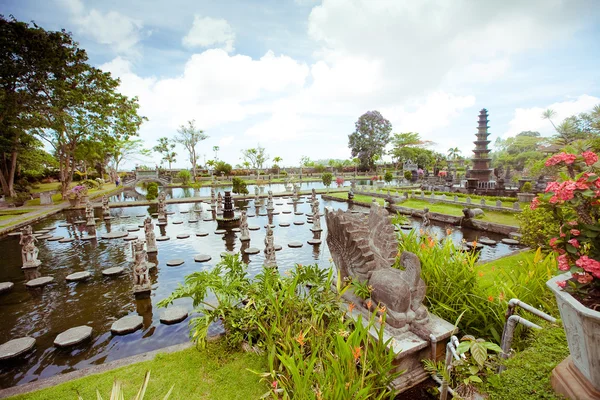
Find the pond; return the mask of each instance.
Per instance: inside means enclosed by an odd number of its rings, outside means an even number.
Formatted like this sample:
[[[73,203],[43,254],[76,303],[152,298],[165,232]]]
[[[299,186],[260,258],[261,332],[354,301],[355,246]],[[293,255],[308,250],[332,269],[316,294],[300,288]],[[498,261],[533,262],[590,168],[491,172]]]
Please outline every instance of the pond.
[[[0,387],[7,387],[32,381],[188,341],[188,321],[173,325],[163,325],[159,319],[161,310],[155,304],[169,295],[186,276],[194,271],[209,270],[220,260],[220,255],[224,250],[239,251],[241,243],[234,232],[218,235],[214,233],[217,227],[211,213],[203,203],[167,204],[167,210],[171,213],[167,227],[155,227],[156,236],[167,235],[171,240],[158,243],[157,267],[152,274],[152,296],[148,299],[136,300],[132,294],[132,279],[129,271],[132,264],[130,244],[122,239],[80,240],[87,231],[85,224],[73,224],[84,218],[84,211],[70,211],[47,218],[33,226],[34,230],[53,228],[51,235],[75,238],[70,244],[38,239],[41,275],[54,277],[54,282],[42,289],[26,289],[18,237],[8,236],[0,239],[0,252],[3,256],[0,282],[12,281],[15,285],[12,291],[0,296],[0,310],[3,320],[0,329],[0,344],[22,336],[33,336],[37,342],[34,350],[23,357],[0,365]],[[322,217],[322,245],[308,245],[306,240],[314,238],[305,214],[311,212],[308,201],[297,204],[288,199],[275,198],[274,232],[275,243],[284,248],[276,253],[279,270],[284,272],[297,263],[303,264],[316,263],[325,268],[330,266],[330,255],[325,239],[327,234],[326,223]],[[111,209],[112,220],[108,223],[98,219],[96,226],[97,235],[108,232],[131,230],[130,234],[143,238],[143,229],[137,230],[146,216],[156,213],[156,205]],[[264,205],[257,209],[252,202],[235,201],[237,207],[249,205],[249,225],[261,228],[251,232],[250,246],[260,248],[260,254],[242,257],[249,265],[249,273],[254,276],[262,269],[265,227],[269,219]],[[58,349],[53,346],[54,338],[60,333],[79,324],[93,327],[92,340],[72,348]],[[111,323],[124,316],[137,314],[144,318],[144,328],[126,336],[113,336],[110,331]],[[513,251],[517,247],[500,244],[483,248],[481,259],[493,259]],[[480,231],[462,230],[457,228],[451,234],[455,242],[474,240],[484,234]],[[68,274],[85,270],[91,272],[93,277],[82,283],[69,283],[64,279]],[[119,266],[129,268],[120,277],[105,278],[100,271]],[[346,210],[349,206],[344,202],[322,201],[320,206]],[[440,238],[446,235],[446,227],[435,225],[429,229]],[[194,262],[194,255],[209,254],[212,260],[205,263]],[[185,264],[176,267],[166,267],[167,260],[182,258]],[[192,310],[191,302],[181,298],[175,304]],[[286,245],[293,240],[303,242],[302,248],[290,248]],[[368,212],[367,207],[351,206],[354,210]],[[177,234],[190,234],[188,239],[176,239]],[[487,234],[491,239],[500,240],[502,236]],[[418,230],[420,221],[414,220],[410,222]],[[195,236],[201,232],[208,232],[208,237]],[[283,222],[291,223],[289,227],[278,226]],[[303,221],[304,225],[294,225],[293,221]],[[210,332],[215,333],[220,328],[215,326]],[[100,217],[101,210],[96,210],[96,216]],[[187,222],[195,218],[199,222]]]

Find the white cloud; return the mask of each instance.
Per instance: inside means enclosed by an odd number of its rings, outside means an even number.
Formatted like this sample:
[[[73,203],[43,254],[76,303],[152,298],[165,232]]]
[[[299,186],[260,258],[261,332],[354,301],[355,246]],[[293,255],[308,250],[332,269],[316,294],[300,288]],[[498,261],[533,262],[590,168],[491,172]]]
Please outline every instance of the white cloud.
[[[134,48],[141,39],[143,25],[141,20],[129,17],[115,11],[110,11],[106,13],[93,9],[87,12],[81,0],[58,0],[70,13],[73,21],[76,25],[79,32],[90,37],[100,44],[108,45],[118,53],[125,54],[133,52],[137,54]]]
[[[600,98],[588,95],[582,95],[574,99],[561,102],[556,102],[545,107],[517,108],[512,119],[509,123],[509,129],[502,135],[504,138],[514,136],[523,131],[538,131],[544,136],[550,136],[555,134],[554,128],[548,120],[542,119],[542,113],[549,108],[556,112],[556,117],[553,118],[553,122],[557,125],[564,119],[570,116],[578,114],[582,112],[589,112],[596,104],[600,104]]]
[[[183,45],[187,47],[211,47],[215,45],[220,45],[226,52],[232,52],[234,49],[235,34],[227,21],[223,19],[215,19],[208,17],[202,17],[196,14],[191,28],[187,35],[182,40]]]
[[[232,135],[224,137],[221,140],[220,138],[219,145],[221,147],[225,147],[230,145],[234,140],[234,136],[230,136]]]

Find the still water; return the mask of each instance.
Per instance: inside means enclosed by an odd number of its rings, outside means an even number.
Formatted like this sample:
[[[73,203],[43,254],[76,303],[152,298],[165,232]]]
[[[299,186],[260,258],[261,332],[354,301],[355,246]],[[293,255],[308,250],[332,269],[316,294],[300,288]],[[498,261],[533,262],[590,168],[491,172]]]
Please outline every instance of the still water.
[[[128,270],[119,277],[109,278],[100,274],[103,269],[119,266],[129,268],[132,263],[130,244],[122,239],[100,239],[101,233],[130,230],[132,235],[144,238],[143,228],[135,231],[147,216],[156,212],[156,205],[111,209],[112,220],[108,223],[98,219],[96,226],[98,240],[88,241],[79,240],[88,231],[84,224],[73,224],[77,220],[85,219],[83,211],[69,211],[43,220],[33,226],[34,230],[53,228],[51,235],[76,238],[72,243],[60,243],[56,241],[38,240],[41,276],[54,276],[54,282],[42,289],[26,289],[18,237],[5,237],[0,240],[1,267],[0,282],[10,281],[16,284],[11,292],[0,296],[0,344],[17,337],[30,336],[37,340],[34,350],[18,360],[0,364],[0,387],[7,387],[32,381],[188,341],[188,320],[174,325],[160,324],[160,311],[155,304],[169,295],[186,276],[194,271],[209,270],[220,260],[220,253],[225,250],[240,251],[241,243],[233,231],[223,235],[213,234],[218,225],[212,219],[207,204],[197,203],[167,204],[167,211],[173,212],[166,227],[155,227],[156,236],[167,235],[171,240],[156,243],[158,248],[157,265],[151,274],[153,295],[148,299],[136,300],[132,294],[132,280]],[[317,246],[308,245],[306,241],[314,237],[305,215],[311,211],[308,202],[293,204],[290,199],[275,198],[274,233],[275,243],[284,247],[276,253],[279,271],[286,271],[296,263],[305,264],[316,263],[323,267],[330,267],[330,255],[326,244],[327,228],[322,217],[322,244]],[[260,227],[259,231],[250,231],[251,239],[250,246],[260,248],[261,254],[243,257],[252,276],[262,268],[265,231],[264,227],[269,220],[264,205],[258,208],[251,202],[236,202],[237,207],[249,205],[248,224]],[[56,335],[79,324],[93,327],[92,340],[72,348],[59,349],[52,346]],[[113,336],[110,331],[111,323],[124,316],[137,314],[144,318],[144,328],[127,336]],[[480,254],[483,260],[495,259],[517,248],[500,243],[492,247],[485,247]],[[451,235],[455,242],[476,240],[483,232],[455,229]],[[93,276],[85,282],[69,283],[64,278],[70,273],[86,270]],[[347,209],[347,203],[322,201],[321,208]],[[446,235],[445,226],[433,226],[429,228],[438,238]],[[207,263],[194,263],[194,255],[207,254],[213,258]],[[186,263],[177,267],[166,267],[167,260],[182,258]],[[192,302],[182,299],[174,303],[192,311]],[[292,241],[301,241],[304,247],[293,250],[286,245]],[[177,234],[190,234],[188,239],[176,239]],[[500,240],[502,236],[487,234],[493,240]],[[280,222],[290,222],[290,227],[279,227]],[[364,207],[350,206],[359,211],[369,211]],[[198,232],[208,232],[209,236],[197,237]],[[411,223],[417,229],[420,222],[414,219]],[[293,221],[304,221],[305,225],[294,225]],[[195,218],[199,222],[187,222]],[[213,333],[220,329],[214,326]],[[99,209],[96,216],[101,217]]]

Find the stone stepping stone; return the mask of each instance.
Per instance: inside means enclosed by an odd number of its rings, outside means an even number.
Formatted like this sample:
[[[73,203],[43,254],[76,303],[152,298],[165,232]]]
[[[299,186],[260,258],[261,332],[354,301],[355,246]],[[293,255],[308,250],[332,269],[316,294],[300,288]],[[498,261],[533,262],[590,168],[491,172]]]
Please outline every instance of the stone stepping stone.
[[[131,217],[128,215],[123,215],[118,218],[124,219],[129,218]]]
[[[289,227],[290,225],[290,223],[284,222],[278,224],[280,225],[278,226],[283,227]]]
[[[247,254],[258,254],[260,251],[260,249],[253,247],[251,247],[246,249],[243,251]]]
[[[231,229],[231,233],[232,232],[238,233],[241,232],[241,229],[239,228],[235,228]]]
[[[185,239],[190,237],[190,235],[188,234],[178,234],[177,237],[177,239]]]
[[[160,236],[156,238],[156,241],[160,241],[158,242],[170,240],[170,237],[168,236]]]
[[[142,223],[138,225],[139,228],[143,228],[146,226]]]
[[[147,215],[145,214],[139,214],[135,216],[139,218],[140,217],[144,217]],[[156,216],[158,215],[157,213]]]
[[[53,235],[49,234],[44,234],[42,235],[37,237],[37,239],[42,240],[49,239],[53,237]]]
[[[212,258],[210,255],[202,254],[195,256],[194,261],[202,263],[203,262],[207,262],[211,260]]]
[[[57,229],[57,227],[55,226],[50,226],[52,227],[44,228],[45,229],[49,231],[51,231]]]
[[[46,276],[48,277],[41,277],[28,281],[25,285],[29,288],[41,287],[46,285],[54,281],[54,277],[50,277]]]
[[[96,235],[85,235],[87,236],[83,236],[82,235],[81,240],[92,240],[97,238]]]
[[[509,238],[516,240],[521,240],[522,238],[522,234],[514,232],[512,232],[509,234]]]
[[[250,218],[257,216],[254,214],[247,214],[247,217]]]
[[[123,335],[135,332],[143,326],[143,317],[136,315],[132,315],[123,317],[116,321],[111,325],[111,332],[116,335]]]
[[[278,215],[281,213],[279,212],[274,211],[270,213],[272,214],[270,215]]]
[[[208,232],[197,232],[196,235],[198,237],[203,237],[208,236]]]
[[[84,224],[88,222],[85,220],[77,220],[73,222],[75,223],[73,224]]]
[[[69,227],[72,225],[68,223],[61,223],[63,224],[59,224],[58,227],[64,228]]]
[[[173,306],[168,308],[160,313],[160,322],[167,325],[171,324],[175,324],[184,321],[188,316],[188,312],[185,308],[178,306]]]
[[[284,214],[291,214],[292,211],[288,210],[285,210],[281,212]]]
[[[48,237],[48,241],[61,241],[59,240],[64,239],[64,236],[53,236],[49,238]]]
[[[272,228],[274,228],[277,226],[273,224],[269,225],[265,225],[264,226],[265,229],[269,226]]]
[[[220,235],[225,234],[228,232],[224,229],[218,229],[214,231],[214,233]]]
[[[126,230],[129,232],[135,232],[140,230],[140,228],[136,226],[131,226],[126,228]]]
[[[294,221],[293,224],[296,225],[303,225],[306,223],[303,221]]]
[[[79,271],[81,272],[76,272],[66,276],[66,280],[70,282],[81,281],[85,280],[91,277],[91,273],[88,271]]]
[[[47,229],[40,229],[42,230],[37,230],[32,233],[36,234],[45,234],[49,232],[51,230]]]
[[[298,241],[293,241],[288,243],[288,247],[293,248],[299,248],[303,246],[303,243]]]
[[[502,241],[504,244],[513,245],[518,245],[521,243],[517,240],[508,238],[503,238]]]
[[[86,340],[91,338],[92,334],[92,328],[88,326],[84,325],[72,328],[71,328],[57,335],[54,341],[54,345],[61,348],[73,346],[78,344]]]
[[[496,243],[498,242],[491,239],[484,237],[480,237],[478,241],[482,244],[484,245],[488,245],[490,246],[498,244]]]
[[[306,242],[309,244],[314,245],[318,245],[322,243],[323,242],[319,239],[316,239],[312,238],[314,239],[310,239]]]
[[[274,247],[275,251],[279,251],[282,250],[283,247],[282,246],[278,244],[274,244]]]
[[[301,212],[294,212],[294,215],[302,215],[305,213]]]
[[[400,228],[404,230],[409,230],[413,229],[413,226],[411,225],[401,225]]]
[[[167,267],[168,266],[177,266],[181,265],[186,261],[182,259],[173,259],[166,262]]]
[[[190,211],[183,210],[183,211],[178,212],[181,214],[186,214]]]
[[[30,337],[24,337],[20,338],[14,339],[0,345],[0,360],[6,360],[10,359],[15,358],[31,350],[35,346],[36,340]]]
[[[76,239],[72,238],[64,238],[57,241],[60,243],[69,243],[74,241]]]
[[[128,236],[123,238],[124,241],[132,241],[138,239],[138,236]]]
[[[14,283],[10,282],[0,282],[0,294],[2,294],[10,291],[14,287]]]
[[[176,225],[184,223],[183,222],[182,220],[179,220],[171,222]]]
[[[198,219],[192,219],[188,220],[188,223],[197,223],[198,221]]]
[[[111,220],[114,218],[111,216],[104,216],[103,219],[106,220]]]
[[[288,205],[292,205],[295,203],[292,201],[287,202]]]
[[[274,204],[280,206],[284,205],[285,204],[281,202],[277,202],[277,203]]]
[[[268,213],[262,212],[261,212],[257,215],[262,216],[268,216]]]
[[[167,215],[173,215],[176,213],[173,211],[168,211],[164,213]]]
[[[313,232],[320,232],[324,229],[319,229],[311,228],[309,229]]]
[[[106,233],[102,234],[101,237],[103,239],[112,239],[123,238],[129,235],[130,234],[126,231],[113,231],[115,232]]]
[[[248,229],[252,231],[255,231],[260,230],[260,227],[258,226],[248,226]]]
[[[484,248],[483,244],[479,243],[467,242],[466,245],[466,247],[470,249],[474,249],[478,251],[479,251]]]
[[[11,232],[7,235],[10,236],[21,236],[21,232],[19,231],[15,232]]]
[[[114,276],[122,274],[124,272],[124,268],[122,267],[112,267],[104,270],[102,270],[102,274],[105,276]]]
[[[211,218],[204,218],[203,221],[208,222],[214,220]]]
[[[236,252],[232,251],[224,251],[226,252],[222,252],[221,251],[220,256],[223,258],[228,255],[233,255],[237,254]]]

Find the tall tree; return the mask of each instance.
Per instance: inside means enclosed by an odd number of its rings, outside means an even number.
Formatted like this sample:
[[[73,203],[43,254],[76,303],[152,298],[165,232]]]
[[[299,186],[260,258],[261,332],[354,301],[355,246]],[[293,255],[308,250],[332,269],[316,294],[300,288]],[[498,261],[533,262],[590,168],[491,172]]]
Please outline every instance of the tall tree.
[[[455,160],[460,156],[461,150],[457,147],[453,147],[455,148],[449,148],[447,152],[449,158],[453,160]]]
[[[185,125],[181,125],[179,129],[177,130],[178,134],[175,138],[175,141],[183,145],[188,151],[189,155],[189,159],[192,165],[193,180],[196,182],[197,168],[197,160],[198,156],[196,146],[202,141],[209,137],[201,130],[195,127],[195,120],[191,120]]]
[[[171,170],[171,164],[176,161],[177,153],[174,151],[176,144],[171,141],[166,137],[162,137],[158,139],[158,144],[153,147],[152,150],[162,155],[161,161],[161,165],[164,162],[168,162],[169,168]]]
[[[218,161],[218,152],[220,149],[220,147],[218,146],[213,146],[213,151],[215,154],[215,160]]]
[[[553,119],[557,115],[555,111],[549,108],[550,109],[546,109],[542,114],[542,119],[547,119],[553,126],[556,131],[558,129],[552,120],[552,117]]]
[[[392,128],[392,124],[377,111],[370,111],[360,116],[355,125],[355,132],[349,135],[349,146],[352,156],[360,158],[362,167],[372,169],[375,167],[375,161],[377,157],[383,155],[385,147],[390,142],[390,135]]]
[[[396,166],[397,168],[399,163],[409,160],[409,159],[418,162],[417,158],[424,162],[424,155],[431,155],[434,153],[424,148],[433,144],[434,142],[421,139],[420,134],[416,132],[407,132],[405,133],[394,134],[391,142],[393,147],[389,153],[396,162]]]
[[[269,158],[265,151],[265,148],[261,147],[260,144],[255,148],[246,149],[242,150],[242,156],[244,160],[249,162],[253,169],[262,169],[264,164]]]

